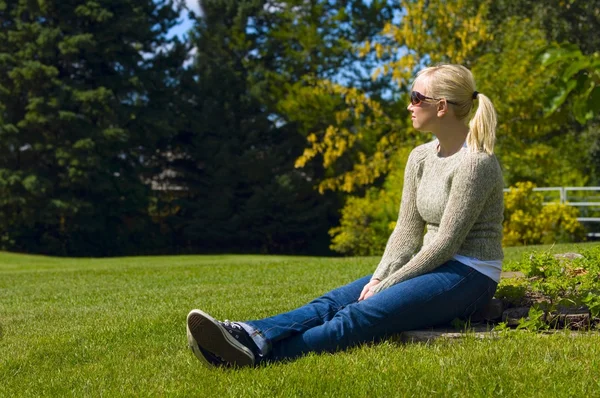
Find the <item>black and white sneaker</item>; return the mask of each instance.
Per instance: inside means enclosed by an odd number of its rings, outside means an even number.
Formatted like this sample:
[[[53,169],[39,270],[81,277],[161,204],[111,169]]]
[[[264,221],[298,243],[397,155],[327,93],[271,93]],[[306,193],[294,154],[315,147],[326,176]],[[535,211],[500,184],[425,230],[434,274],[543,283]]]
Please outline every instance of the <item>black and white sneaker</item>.
[[[258,356],[258,348],[246,331],[237,323],[228,321],[222,322],[217,321],[209,315],[200,310],[195,309],[190,312],[187,317],[188,341],[194,341],[199,351],[194,351],[193,344],[190,344],[195,355],[202,361],[212,366],[219,366],[228,365],[240,367],[245,366],[251,366],[255,364]],[[217,358],[217,361],[222,361],[224,365],[215,365],[216,362],[213,358]],[[212,358],[208,358],[204,352],[211,354]]]
[[[216,355],[211,353],[206,350],[201,348],[196,341],[190,331],[189,326],[186,326],[187,334],[188,346],[194,354],[205,366],[210,367],[225,367],[230,365],[222,359]]]

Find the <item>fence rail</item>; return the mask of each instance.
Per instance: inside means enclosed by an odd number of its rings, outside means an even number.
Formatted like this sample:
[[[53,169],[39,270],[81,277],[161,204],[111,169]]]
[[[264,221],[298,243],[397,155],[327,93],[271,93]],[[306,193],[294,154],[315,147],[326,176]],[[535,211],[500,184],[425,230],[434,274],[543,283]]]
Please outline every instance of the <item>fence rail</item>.
[[[577,217],[578,221],[589,227],[587,236],[593,238],[600,238],[600,206],[600,187],[535,187],[532,191],[541,192],[558,192],[558,199],[558,203],[564,204],[575,207],[580,208],[580,214],[583,213],[581,217]],[[544,204],[556,203],[557,200],[548,200],[548,194],[544,199]],[[581,195],[574,195],[573,192],[586,192],[585,198],[581,198]],[[597,194],[588,195],[589,192],[597,192]],[[583,199],[583,201],[577,201],[572,199]],[[508,192],[508,188],[503,191]]]

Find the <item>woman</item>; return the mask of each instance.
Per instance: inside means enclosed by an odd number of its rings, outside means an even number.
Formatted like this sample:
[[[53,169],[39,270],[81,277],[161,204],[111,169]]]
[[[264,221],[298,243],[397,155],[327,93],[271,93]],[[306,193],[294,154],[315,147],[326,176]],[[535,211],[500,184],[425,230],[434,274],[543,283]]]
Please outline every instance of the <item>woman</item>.
[[[219,322],[200,310],[190,311],[187,320],[189,345],[196,356],[210,366],[241,366],[254,365],[260,362],[294,358],[308,352],[328,352],[379,339],[394,333],[446,323],[457,317],[467,317],[487,303],[493,296],[500,277],[502,259],[503,181],[500,167],[494,153],[496,115],[491,100],[476,91],[473,76],[469,70],[460,65],[441,65],[425,69],[416,76],[408,109],[411,113],[413,126],[420,131],[433,133],[437,139],[413,149],[406,166],[402,200],[397,224],[389,239],[381,260],[373,274],[334,290],[298,309],[265,319],[245,322]]]

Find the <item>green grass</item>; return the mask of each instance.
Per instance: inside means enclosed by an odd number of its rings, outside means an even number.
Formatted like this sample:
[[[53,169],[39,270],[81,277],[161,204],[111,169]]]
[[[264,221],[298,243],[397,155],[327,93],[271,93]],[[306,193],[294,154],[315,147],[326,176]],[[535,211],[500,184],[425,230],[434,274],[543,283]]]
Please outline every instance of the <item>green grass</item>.
[[[439,341],[431,344],[402,344],[392,339],[377,345],[361,346],[343,353],[307,356],[293,362],[273,364],[255,369],[224,370],[203,368],[186,346],[185,319],[190,308],[201,308],[219,318],[240,320],[264,317],[293,308],[328,290],[371,272],[379,258],[325,258],[269,256],[167,256],[101,259],[68,259],[0,253],[0,397],[25,396],[250,396],[330,396],[385,397],[408,396],[598,396],[600,389],[600,338],[597,334],[541,336],[534,334],[521,334],[490,340]],[[510,248],[506,250],[507,260],[517,260],[529,249]],[[573,251],[575,246],[557,246],[552,251]]]

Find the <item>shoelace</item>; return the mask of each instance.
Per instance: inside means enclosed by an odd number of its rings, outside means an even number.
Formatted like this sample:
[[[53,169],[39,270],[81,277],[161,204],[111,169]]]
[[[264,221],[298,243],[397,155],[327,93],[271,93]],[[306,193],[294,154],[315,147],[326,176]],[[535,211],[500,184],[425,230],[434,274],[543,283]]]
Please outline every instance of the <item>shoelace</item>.
[[[238,330],[242,331],[244,330],[238,323],[230,321],[226,319],[223,322],[224,325]]]

